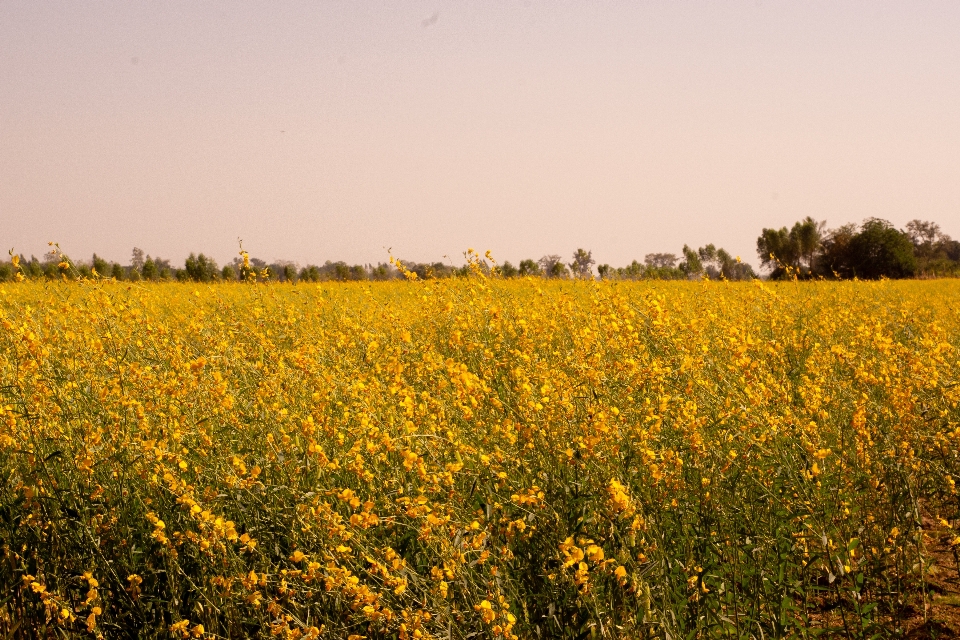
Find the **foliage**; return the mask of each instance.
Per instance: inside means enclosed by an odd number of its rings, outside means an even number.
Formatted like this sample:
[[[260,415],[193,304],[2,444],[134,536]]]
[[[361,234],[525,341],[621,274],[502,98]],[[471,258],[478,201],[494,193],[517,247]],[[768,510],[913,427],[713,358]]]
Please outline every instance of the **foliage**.
[[[818,223],[809,218],[797,223],[789,233],[785,227],[779,230],[764,229],[757,241],[758,252],[763,266],[771,268],[771,279],[800,278],[855,278],[868,279],[912,277],[918,275],[925,277],[960,275],[960,244],[942,232],[936,223],[915,220],[908,222],[904,231],[898,230],[886,220],[869,218],[860,225],[848,224],[832,230],[824,230],[825,223]]]
[[[865,221],[861,226],[860,232],[851,238],[849,248],[850,252],[849,263],[853,273],[857,278],[876,279],[881,277],[900,278],[913,276],[916,270],[916,260],[913,250],[913,246],[907,234],[897,230],[887,221],[872,218]]]
[[[187,278],[196,282],[210,282],[220,278],[221,274],[215,261],[201,253],[196,257],[192,252],[185,261],[184,271]]]
[[[779,279],[786,276],[788,272],[803,277],[811,277],[815,271],[815,259],[823,241],[825,222],[818,222],[809,216],[796,223],[789,231],[784,227],[778,230],[764,228],[757,242],[757,249],[762,266],[772,268],[772,278]]]
[[[359,638],[552,638],[898,636],[908,615],[928,603],[925,575],[935,569],[919,525],[928,518],[956,544],[960,434],[958,282],[665,283],[534,282],[488,278],[477,268],[469,279],[297,286],[172,283],[131,287],[106,281],[8,283],[0,287],[0,583],[0,633],[34,637],[76,636]]]
[[[675,254],[663,253],[650,253],[645,256],[644,260],[644,264],[649,268],[665,269],[666,268],[675,268],[678,258]]]
[[[676,269],[688,278],[705,277],[711,279],[740,280],[749,280],[757,277],[751,266],[742,262],[740,258],[731,256],[727,251],[712,244],[709,244],[695,251],[685,244],[683,248],[683,259]]]
[[[518,275],[522,277],[535,276],[541,276],[542,272],[540,266],[536,261],[529,259],[525,259],[520,262],[518,268]]]
[[[537,263],[539,267],[539,271],[544,277],[554,279],[561,278],[565,278],[569,275],[569,271],[559,255],[553,254],[543,255]]]
[[[952,239],[946,234],[942,232],[938,224],[919,220],[913,220],[907,223],[905,232],[912,242],[917,263],[917,273],[922,276],[960,275],[960,242]]]
[[[506,261],[501,265],[499,267],[499,273],[502,277],[509,278],[517,277],[519,274],[518,268],[513,265],[508,261]]]
[[[592,267],[595,263],[591,251],[587,251],[579,247],[573,254],[573,261],[568,265],[574,277],[582,279],[593,279]]]

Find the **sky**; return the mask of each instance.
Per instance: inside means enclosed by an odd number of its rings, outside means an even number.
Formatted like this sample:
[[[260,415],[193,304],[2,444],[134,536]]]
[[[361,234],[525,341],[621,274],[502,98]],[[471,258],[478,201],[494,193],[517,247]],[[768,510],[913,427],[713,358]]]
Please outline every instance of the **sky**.
[[[378,263],[393,255],[410,260],[460,262],[468,247],[511,261],[589,249],[598,263],[621,266],[652,252],[672,252],[713,243],[757,266],[756,239],[762,228],[788,226],[807,215],[833,226],[879,216],[901,227],[910,219],[934,220],[955,239],[960,232],[960,2],[951,1],[573,1],[225,2],[0,1],[0,244],[38,257],[53,240],[75,259],[98,255],[128,264],[133,246],[178,264],[192,251],[229,263],[242,246],[267,261]]]

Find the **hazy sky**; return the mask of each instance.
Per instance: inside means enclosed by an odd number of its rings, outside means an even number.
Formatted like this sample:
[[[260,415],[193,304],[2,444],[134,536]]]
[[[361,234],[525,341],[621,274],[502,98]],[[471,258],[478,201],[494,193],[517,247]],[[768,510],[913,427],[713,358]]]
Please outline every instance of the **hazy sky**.
[[[807,214],[834,226],[876,215],[900,225],[913,218],[934,219],[951,235],[960,238],[960,1],[705,2],[451,2],[69,2],[0,0],[0,243],[37,256],[55,239],[76,259],[93,253],[127,263],[133,246],[179,263],[192,250],[229,262],[241,237],[251,254],[268,260],[379,262],[393,255],[421,261],[461,258],[468,246],[511,261],[590,248],[598,261],[621,265],[650,253],[715,242],[756,265],[755,240],[762,227],[789,225]]]

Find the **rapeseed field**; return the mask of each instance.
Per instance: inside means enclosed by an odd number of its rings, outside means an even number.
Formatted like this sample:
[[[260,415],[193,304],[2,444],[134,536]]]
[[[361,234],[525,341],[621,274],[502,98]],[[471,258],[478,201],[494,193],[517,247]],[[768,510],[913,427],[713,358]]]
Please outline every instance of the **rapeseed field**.
[[[325,638],[672,638],[895,637],[928,622],[935,609],[937,576],[956,569],[960,512],[956,486],[960,472],[960,282],[613,283],[490,279],[477,270],[471,278],[362,284],[137,284],[96,281],[6,283],[0,295],[0,634],[24,637]]]

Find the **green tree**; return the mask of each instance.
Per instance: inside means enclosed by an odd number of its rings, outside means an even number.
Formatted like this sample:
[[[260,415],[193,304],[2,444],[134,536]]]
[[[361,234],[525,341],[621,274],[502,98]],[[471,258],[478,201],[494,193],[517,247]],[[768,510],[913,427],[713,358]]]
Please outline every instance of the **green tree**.
[[[356,281],[362,281],[367,279],[367,271],[363,265],[354,265],[350,267],[350,279]]]
[[[817,222],[808,215],[805,219],[795,224],[790,233],[792,239],[795,244],[801,262],[805,262],[807,276],[811,275],[814,271],[816,254],[821,244],[825,222]]]
[[[159,276],[159,270],[157,265],[151,257],[148,255],[143,264],[141,271],[143,278],[147,280],[156,280]]]
[[[690,278],[698,276],[703,273],[704,269],[698,252],[684,244],[682,251],[683,255],[683,259],[678,268]]]
[[[219,274],[219,270],[215,261],[206,257],[202,252],[196,257],[192,252],[188,257],[185,262],[184,270],[187,278],[196,282],[210,282],[216,279]]]
[[[334,279],[338,281],[346,281],[350,280],[350,268],[344,261],[339,261],[333,264]]]
[[[616,271],[618,278],[628,280],[639,280],[643,278],[648,270],[643,265],[634,259],[630,264],[625,267],[619,268]]]
[[[309,265],[300,270],[299,279],[306,282],[318,282],[323,278],[319,268],[315,265]]]
[[[370,273],[370,278],[373,280],[383,281],[392,279],[396,275],[396,271],[389,263],[379,263],[376,267],[372,267]]]
[[[38,278],[45,275],[44,266],[33,254],[28,262],[21,254],[20,264],[26,277],[33,278]]]
[[[92,260],[92,265],[96,272],[102,277],[110,277],[111,269],[110,264],[94,252]]]
[[[953,240],[941,230],[937,223],[918,220],[913,220],[907,223],[905,231],[914,246],[914,251],[917,261],[917,269],[918,275],[940,275],[955,274],[960,272],[960,256],[958,252],[960,244]]]
[[[537,262],[531,259],[525,259],[520,262],[518,268],[518,275],[523,277],[530,276],[538,276],[543,275]]]
[[[507,278],[512,278],[517,276],[519,272],[517,268],[508,261],[506,261],[499,266],[499,272],[502,277]]]
[[[895,278],[911,277],[916,273],[917,265],[913,244],[907,234],[896,229],[886,220],[870,218],[862,224],[859,232],[851,239],[849,247],[852,274],[862,279]]]
[[[824,222],[818,222],[808,216],[803,220],[798,222],[788,231],[786,227],[777,230],[764,228],[757,240],[757,250],[762,266],[772,269],[771,277],[775,279],[792,274],[802,277],[811,277],[815,272],[815,261],[823,240]]]
[[[857,225],[851,223],[829,231],[824,234],[819,255],[817,259],[817,274],[827,278],[853,278],[851,254],[851,243],[858,230]]]

